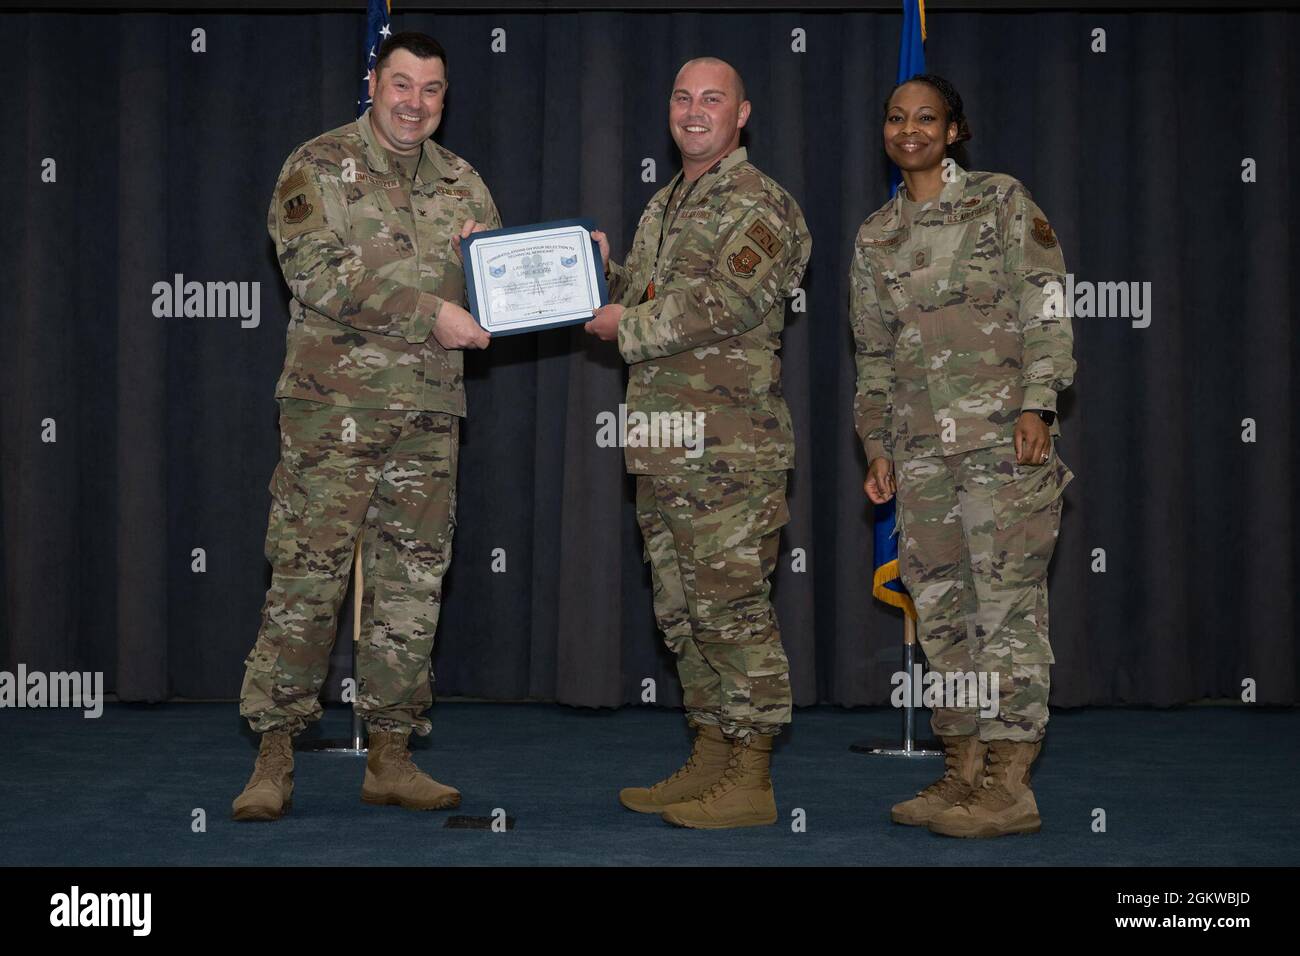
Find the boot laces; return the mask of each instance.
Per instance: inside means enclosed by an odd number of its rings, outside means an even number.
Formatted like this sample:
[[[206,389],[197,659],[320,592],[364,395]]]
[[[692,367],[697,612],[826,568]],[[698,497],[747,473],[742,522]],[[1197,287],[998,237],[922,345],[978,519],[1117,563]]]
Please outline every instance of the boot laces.
[[[741,773],[740,768],[744,751],[743,745],[734,747],[729,757],[727,766],[719,780],[713,784],[702,793],[698,799],[702,801],[713,799],[728,792],[738,784]]]
[[[975,788],[965,802],[969,805],[1002,804],[1015,801],[1006,785],[1006,777],[1009,769],[1005,765],[1009,762],[995,748],[990,747],[988,753],[989,766],[981,785]]]
[[[265,779],[276,780],[286,772],[292,764],[292,754],[291,743],[287,746],[279,741],[269,741],[261,750],[258,757],[250,784],[258,782]]]
[[[692,751],[684,765],[664,781],[664,785],[675,782],[695,770],[699,765],[703,749],[703,739],[701,735],[697,735],[694,742]]]
[[[950,802],[952,797],[963,795],[968,792],[970,788],[961,778],[959,769],[960,754],[950,751],[945,753],[945,772],[941,778],[928,786],[918,793],[919,797],[937,796]]]
[[[413,762],[412,757],[404,739],[396,738],[389,744],[383,760],[405,777],[419,776],[422,772]]]

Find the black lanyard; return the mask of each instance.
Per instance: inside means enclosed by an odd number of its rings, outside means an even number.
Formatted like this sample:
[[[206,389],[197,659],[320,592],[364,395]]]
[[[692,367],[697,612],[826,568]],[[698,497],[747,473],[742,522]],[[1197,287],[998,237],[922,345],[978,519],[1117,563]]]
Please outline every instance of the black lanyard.
[[[684,174],[679,178],[675,180],[666,201],[663,215],[661,219],[661,230],[656,254],[655,269],[656,276],[660,256],[667,232],[675,222],[682,208],[686,203],[694,187],[703,177],[702,175],[691,181],[678,207],[674,210],[671,222],[667,218],[669,209],[676,190],[684,178]]]

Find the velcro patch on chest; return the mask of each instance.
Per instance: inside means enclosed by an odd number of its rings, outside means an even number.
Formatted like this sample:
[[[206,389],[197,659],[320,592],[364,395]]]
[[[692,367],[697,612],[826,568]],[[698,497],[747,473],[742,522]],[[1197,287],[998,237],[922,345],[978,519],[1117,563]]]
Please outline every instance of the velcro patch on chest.
[[[382,176],[366,172],[358,172],[356,175],[356,181],[360,183],[366,183],[371,184],[381,189],[393,189],[398,188],[401,184],[401,179],[397,176]]]
[[[876,238],[864,238],[862,241],[864,245],[874,248],[891,248],[898,245],[904,239],[905,231],[901,231],[892,235]]]
[[[677,218],[684,221],[703,222],[708,221],[714,218],[716,214],[714,210],[705,206],[680,210],[677,215]]]
[[[954,224],[964,222],[983,215],[990,209],[993,204],[991,200],[984,200],[979,197],[973,197],[953,206],[944,219],[945,224]]]

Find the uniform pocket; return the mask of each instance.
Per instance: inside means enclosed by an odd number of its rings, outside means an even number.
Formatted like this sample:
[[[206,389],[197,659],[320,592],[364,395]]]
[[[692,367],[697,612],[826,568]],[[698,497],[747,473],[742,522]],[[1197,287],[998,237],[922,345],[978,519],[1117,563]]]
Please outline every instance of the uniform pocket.
[[[455,478],[457,469],[459,446],[459,418],[451,413],[419,411],[407,413],[403,424],[401,437],[388,453],[388,467],[408,468],[424,476],[434,478]]]
[[[348,205],[349,243],[357,249],[364,264],[371,269],[391,269],[395,263],[407,263],[414,267],[416,250],[406,222],[407,217],[399,213],[383,188],[369,188]]]
[[[635,480],[635,503],[636,515],[642,538],[642,562],[648,564],[652,561],[649,549],[649,538],[654,532],[657,516],[657,502],[654,491],[653,478],[639,474]]]
[[[259,638],[254,647],[246,659],[245,664],[250,671],[260,674],[273,674],[276,670],[280,650],[268,638]]]
[[[477,217],[467,202],[459,198],[438,195],[434,197],[413,197],[413,205],[420,265],[420,288],[454,303],[463,302],[466,292],[465,275],[463,264],[464,245],[460,257],[456,253],[451,237],[458,236],[465,220]]]
[[[300,482],[281,459],[274,470],[269,486],[272,499],[272,516],[274,521],[277,511],[285,518],[295,518],[303,514],[306,508],[307,496]]]
[[[783,527],[791,520],[785,494],[785,472],[778,472],[769,477],[765,472],[738,476],[744,487],[740,491],[741,499],[700,516],[693,523],[692,554],[697,561],[702,561]]]
[[[1007,529],[1022,521],[1051,507],[1060,497],[1066,486],[1074,478],[1073,474],[1056,453],[1054,447],[1049,460],[1041,466],[1033,467],[1016,466],[1018,476],[1000,488],[995,494],[992,500],[996,526],[1000,529]]]
[[[266,558],[275,569],[292,563],[295,559],[296,543],[299,537],[295,531],[308,506],[308,497],[303,486],[282,458],[274,470],[270,483],[271,503],[264,552]]]
[[[1050,460],[1039,468],[1024,468],[1024,473],[999,489],[991,500],[994,514],[996,551],[1001,561],[1000,585],[1003,589],[1037,587],[1044,583],[1057,540],[1063,504],[1062,491],[1074,476],[1053,450]]]

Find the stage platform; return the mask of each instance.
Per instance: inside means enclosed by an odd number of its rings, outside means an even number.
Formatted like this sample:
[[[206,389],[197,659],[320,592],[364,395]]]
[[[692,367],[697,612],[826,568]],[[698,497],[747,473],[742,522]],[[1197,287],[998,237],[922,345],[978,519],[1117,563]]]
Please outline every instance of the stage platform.
[[[595,712],[548,704],[441,702],[433,710],[434,735],[414,743],[415,762],[465,795],[459,811],[421,813],[361,804],[362,758],[299,752],[293,812],[274,824],[234,824],[228,808],[250,774],[257,744],[232,704],[107,705],[98,720],[65,709],[0,711],[5,740],[0,758],[0,864],[5,865],[696,865],[1073,865],[1123,867],[1166,865],[1294,865],[1300,862],[1300,711],[1204,705],[1173,710],[1093,709],[1054,712],[1033,783],[1045,824],[1041,834],[989,840],[954,840],[891,824],[888,807],[928,783],[942,770],[939,758],[903,760],[854,754],[847,747],[863,737],[897,738],[901,718],[893,709],[801,708],[778,746],[772,769],[780,817],[777,826],[722,832],[689,832],[623,809],[615,798],[619,787],[651,783],[679,765],[689,746],[681,713],[652,707]],[[505,832],[443,828],[451,813],[488,816],[499,807],[515,819],[515,829]],[[346,736],[350,712],[331,708],[321,726],[329,736]],[[196,808],[206,812],[206,832],[191,831]],[[791,831],[796,808],[806,813],[806,832]],[[1096,809],[1105,811],[1106,832],[1093,832]]]

